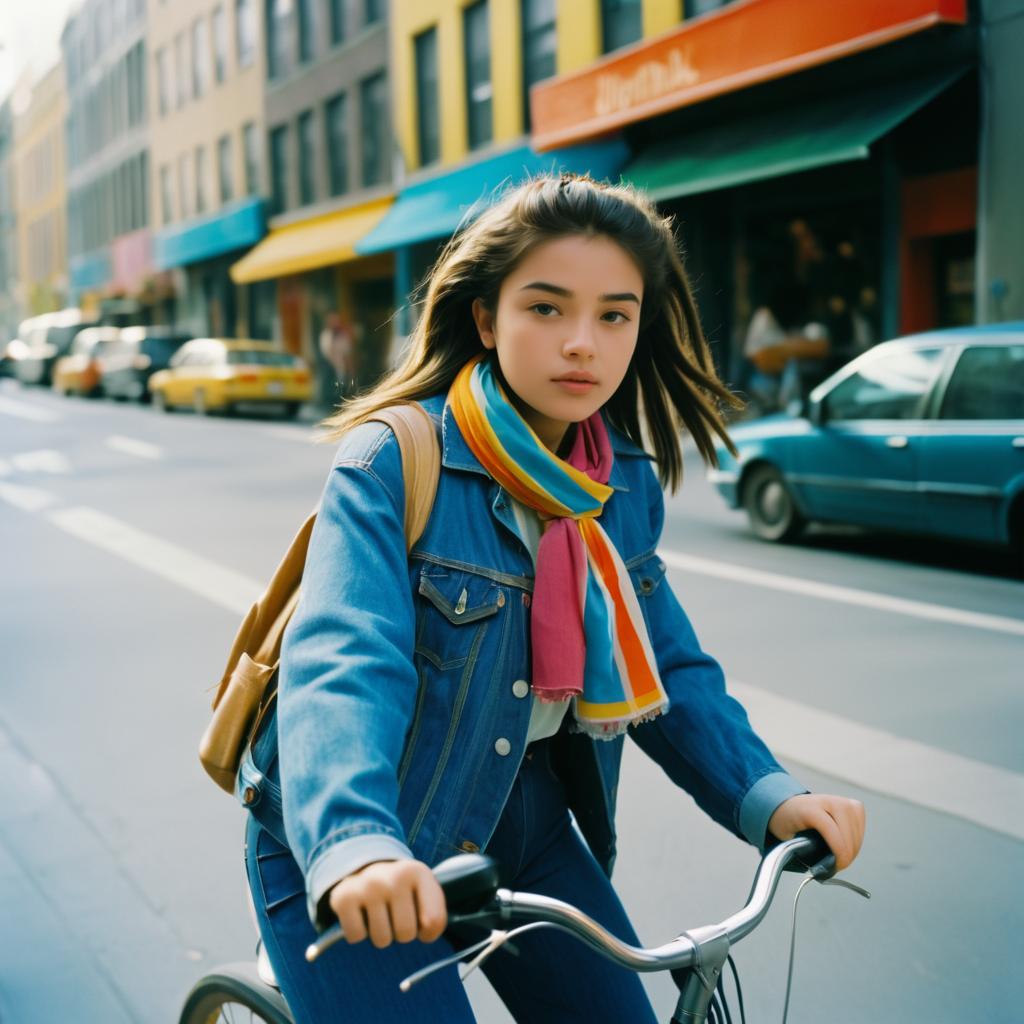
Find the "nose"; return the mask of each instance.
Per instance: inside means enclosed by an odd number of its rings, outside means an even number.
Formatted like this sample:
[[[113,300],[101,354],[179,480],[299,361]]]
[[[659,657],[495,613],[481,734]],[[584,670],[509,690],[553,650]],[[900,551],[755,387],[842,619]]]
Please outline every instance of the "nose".
[[[572,326],[570,333],[563,343],[563,351],[566,356],[573,356],[583,359],[592,359],[595,354],[594,336],[592,327],[587,322],[578,322]]]

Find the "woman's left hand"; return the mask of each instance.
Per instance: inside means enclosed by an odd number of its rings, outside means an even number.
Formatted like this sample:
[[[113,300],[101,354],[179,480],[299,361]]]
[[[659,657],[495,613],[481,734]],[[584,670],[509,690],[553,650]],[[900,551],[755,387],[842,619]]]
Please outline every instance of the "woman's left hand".
[[[821,835],[835,856],[837,872],[850,865],[857,856],[862,844],[865,828],[865,811],[861,801],[832,795],[804,794],[789,798],[776,809],[769,821],[768,831],[779,840],[785,840],[804,830],[813,829]]]

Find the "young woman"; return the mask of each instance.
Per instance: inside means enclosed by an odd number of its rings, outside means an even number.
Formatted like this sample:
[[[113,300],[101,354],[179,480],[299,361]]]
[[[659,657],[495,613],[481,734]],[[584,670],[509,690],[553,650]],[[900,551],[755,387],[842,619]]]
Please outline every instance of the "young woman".
[[[340,441],[309,548],[300,603],[283,642],[277,720],[257,741],[246,770],[252,783],[246,861],[263,939],[285,996],[299,1021],[470,1022],[474,1018],[454,966],[401,995],[399,980],[450,953],[443,896],[428,867],[457,852],[485,850],[503,865],[508,886],[573,902],[629,943],[638,941],[609,881],[615,850],[614,810],[623,739],[627,734],[720,824],[760,848],[808,827],[819,830],[844,868],[860,850],[864,810],[855,800],[809,794],[771,756],[725,689],[721,669],[700,647],[656,552],[664,517],[662,486],[681,481],[680,427],[687,430],[705,459],[714,460],[713,436],[726,439],[718,405],[734,401],[715,374],[669,223],[634,191],[566,175],[532,180],[511,191],[450,243],[433,270],[409,356],[388,378],[330,420]],[[541,929],[493,956],[483,969],[517,1022],[655,1021],[638,976],[614,967],[563,934]],[[419,400],[438,425],[443,464],[431,521],[408,557],[403,533],[404,491],[398,444],[389,427],[367,420],[380,407]],[[309,966],[302,955],[316,931],[338,918],[348,939]]]

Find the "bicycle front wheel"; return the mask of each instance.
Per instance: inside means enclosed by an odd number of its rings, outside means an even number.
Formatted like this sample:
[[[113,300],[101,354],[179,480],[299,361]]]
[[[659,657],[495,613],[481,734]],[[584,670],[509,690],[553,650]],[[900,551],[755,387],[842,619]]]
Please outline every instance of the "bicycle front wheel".
[[[219,967],[198,981],[187,996],[178,1024],[233,1024],[237,1022],[263,1022],[267,1024],[295,1024],[281,993],[264,983],[258,976],[254,963],[238,963]]]

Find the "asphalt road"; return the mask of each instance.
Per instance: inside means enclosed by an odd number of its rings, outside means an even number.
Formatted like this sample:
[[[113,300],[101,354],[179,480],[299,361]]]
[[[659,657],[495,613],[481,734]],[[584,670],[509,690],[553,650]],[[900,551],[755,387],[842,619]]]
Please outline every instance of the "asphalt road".
[[[141,407],[68,399],[0,381],[0,778],[0,1022],[170,1022],[191,982],[215,963],[251,958],[254,945],[241,861],[242,811],[202,775],[194,751],[228,647],[254,587],[265,580],[318,496],[332,456],[307,425],[160,415]],[[855,795],[867,804],[869,827],[864,853],[848,876],[873,892],[869,903],[839,888],[810,887],[802,896],[790,1024],[1022,1019],[1017,994],[1024,860],[1024,590],[1003,554],[839,530],[814,532],[799,546],[774,547],[752,540],[740,515],[726,510],[691,458],[682,494],[670,499],[662,548],[671,583],[763,735],[809,788]],[[631,747],[620,792],[618,887],[643,939],[651,945],[726,916],[745,901],[756,855],[702,815]],[[789,877],[766,923],[736,951],[750,1023],[781,1020],[795,878]],[[510,1019],[480,978],[468,984],[481,1024]],[[655,1004],[666,1019],[675,1000],[670,980],[648,978]]]

